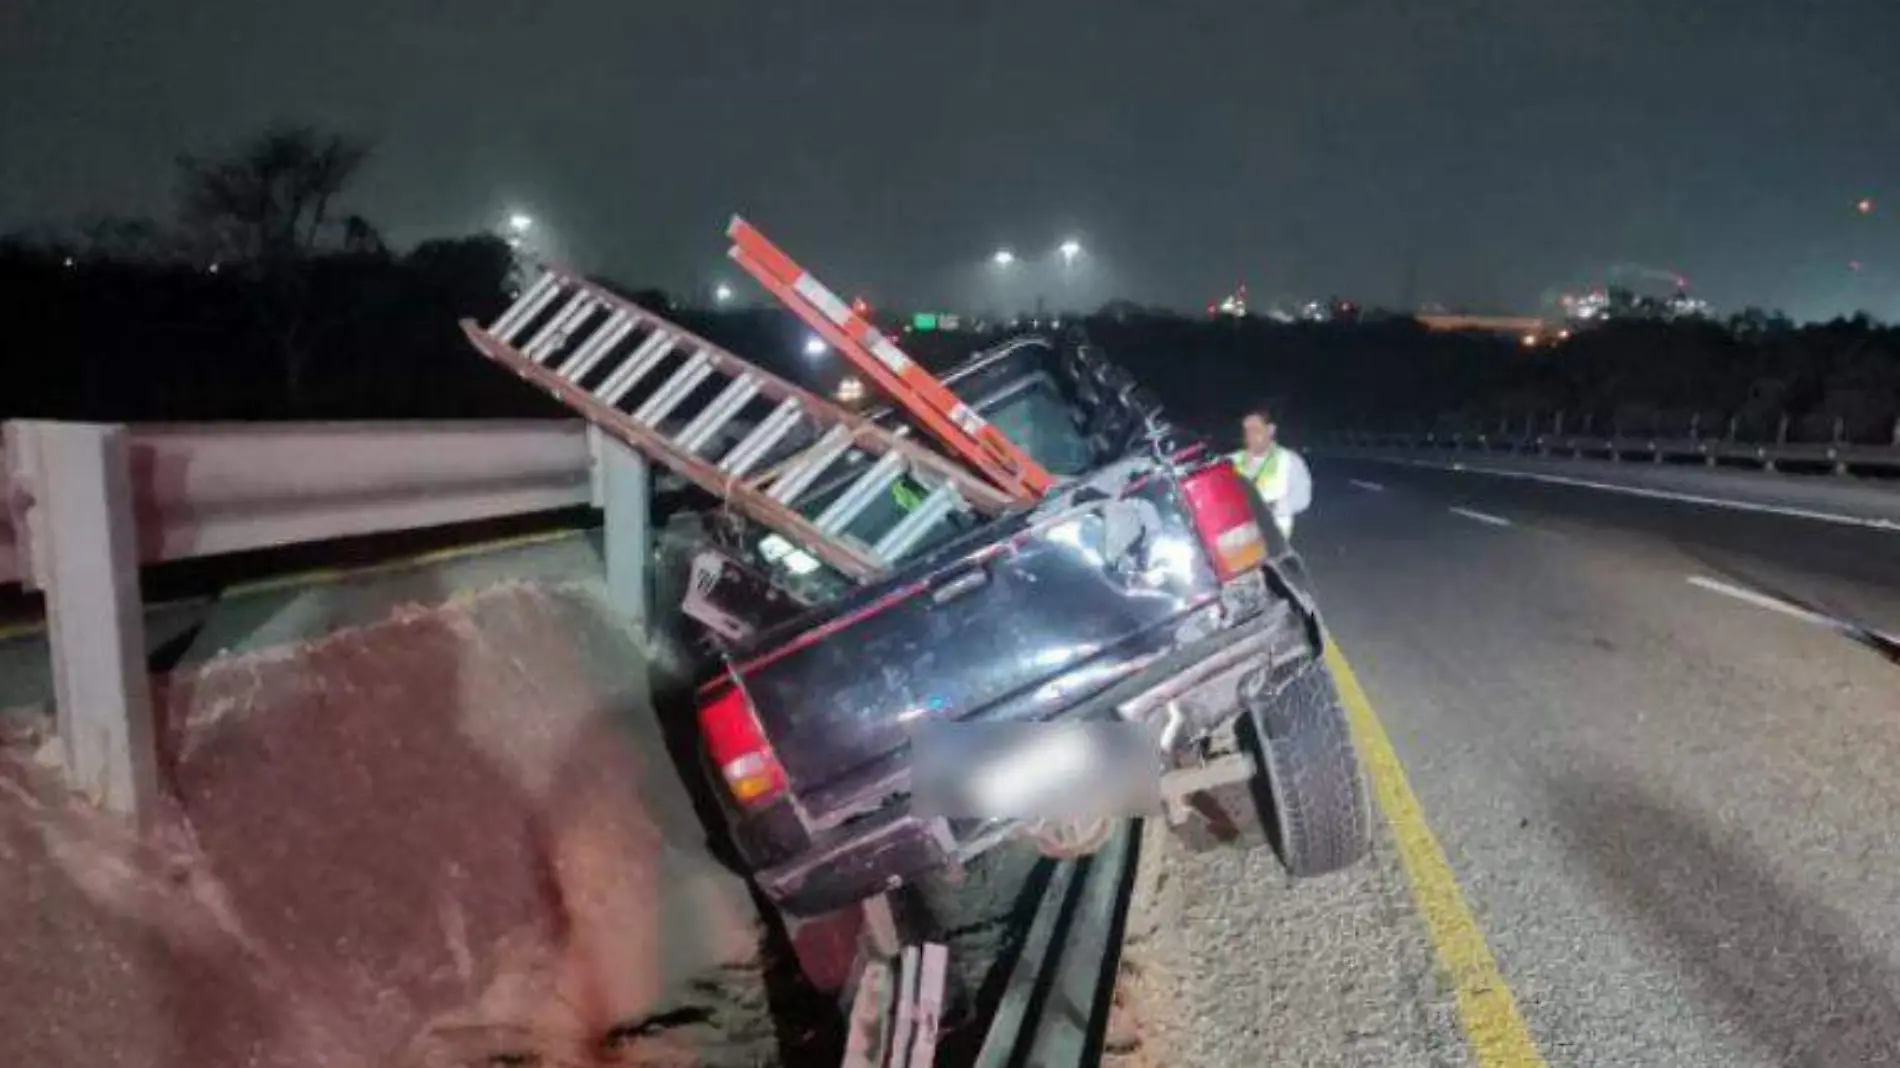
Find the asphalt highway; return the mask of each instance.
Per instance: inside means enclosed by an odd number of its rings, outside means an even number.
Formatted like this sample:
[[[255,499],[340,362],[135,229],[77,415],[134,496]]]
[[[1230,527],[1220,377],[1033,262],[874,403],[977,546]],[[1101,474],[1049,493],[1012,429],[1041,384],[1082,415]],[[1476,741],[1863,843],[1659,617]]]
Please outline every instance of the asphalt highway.
[[[1315,504],[1295,533],[1335,638],[1364,687],[1538,1053],[1554,1065],[1834,1065],[1894,1063],[1900,1051],[1900,658],[1900,530],[1721,508],[1561,484],[1361,460],[1317,460]]]

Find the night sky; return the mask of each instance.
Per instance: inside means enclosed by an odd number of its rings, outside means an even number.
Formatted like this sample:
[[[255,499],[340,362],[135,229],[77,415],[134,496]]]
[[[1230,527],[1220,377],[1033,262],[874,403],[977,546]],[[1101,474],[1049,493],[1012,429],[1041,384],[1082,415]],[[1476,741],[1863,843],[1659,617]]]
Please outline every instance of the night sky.
[[[375,139],[377,152],[347,200],[398,244],[495,226],[512,206],[531,212],[559,255],[627,281],[703,291],[724,276],[722,223],[740,210],[839,288],[886,301],[1092,303],[1111,295],[1197,308],[1245,280],[1256,304],[1282,294],[1536,310],[1540,298],[1625,264],[1679,272],[1722,308],[1762,302],[1805,316],[1861,307],[1900,316],[1900,4],[1889,0],[1297,0],[1240,3],[830,2],[821,5],[697,0],[471,0],[423,5],[361,0],[196,0],[141,4],[95,0],[5,0],[0,5],[0,230],[73,221],[89,213],[168,214],[177,152],[213,153],[277,119],[303,119]],[[1052,250],[1073,234],[1088,251],[1065,281]],[[1010,282],[997,278],[987,256],[1001,245],[1024,257]]]

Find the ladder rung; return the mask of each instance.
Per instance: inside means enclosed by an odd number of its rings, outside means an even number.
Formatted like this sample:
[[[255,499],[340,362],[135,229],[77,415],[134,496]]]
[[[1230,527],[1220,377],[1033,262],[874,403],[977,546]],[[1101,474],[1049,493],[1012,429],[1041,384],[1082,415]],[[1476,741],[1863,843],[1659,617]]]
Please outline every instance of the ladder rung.
[[[722,458],[718,465],[721,471],[733,477],[743,476],[755,466],[798,424],[804,412],[797,396],[787,396],[778,407]]]
[[[664,328],[657,327],[595,391],[598,397],[609,405],[614,405],[659,364],[670,349],[674,336]]]
[[[514,336],[530,322],[559,294],[558,276],[550,272],[542,275],[495,323],[489,330],[490,334],[505,343],[512,343]]]
[[[869,580],[943,530],[955,510],[972,507],[986,514],[1006,508],[1011,495],[957,464],[921,449],[901,430],[881,427],[744,360],[637,305],[572,274],[549,269],[530,282],[487,330],[466,319],[461,325],[478,350],[571,406],[595,424],[708,492],[724,497],[733,510],[778,532],[853,579]],[[905,515],[878,499],[907,474],[923,486],[918,506]],[[864,341],[874,352],[879,336],[866,332]],[[750,412],[768,408],[754,425]],[[853,528],[876,529],[860,539]]]
[[[557,312],[547,322],[522,349],[523,354],[538,362],[544,353],[544,347],[559,343],[559,338],[565,334],[573,322],[585,315],[594,300],[593,296],[585,291],[579,291]]]
[[[904,473],[905,459],[900,453],[893,451],[884,454],[817,517],[813,523],[826,534],[836,534],[856,518],[881,494]]]
[[[584,342],[577,349],[559,372],[568,381],[577,383],[637,325],[637,319],[631,314],[623,310],[617,312],[605,322]]]
[[[676,444],[689,452],[697,452],[759,392],[759,381],[752,374],[743,374],[733,380],[701,413],[688,423],[676,438]]]
[[[522,353],[537,362],[542,362],[559,350],[571,339],[587,320],[601,305],[597,299],[588,294],[586,300],[570,306],[558,320],[552,333],[541,339],[540,344],[524,349]]]
[[[712,372],[711,357],[702,350],[694,353],[632,416],[636,421],[655,427],[696,389]]]
[[[814,446],[795,461],[793,465],[775,480],[768,494],[775,501],[788,505],[852,446],[853,436],[849,428],[841,424],[831,428]]]
[[[917,544],[935,525],[963,502],[953,482],[945,481],[929,494],[923,502],[888,531],[873,547],[873,555],[887,564],[901,557]]]

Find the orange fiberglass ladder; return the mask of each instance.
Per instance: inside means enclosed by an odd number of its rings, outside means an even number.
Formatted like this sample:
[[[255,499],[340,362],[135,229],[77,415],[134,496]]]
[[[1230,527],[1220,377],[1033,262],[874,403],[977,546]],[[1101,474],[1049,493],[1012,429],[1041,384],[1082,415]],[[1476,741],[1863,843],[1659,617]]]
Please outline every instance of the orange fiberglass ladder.
[[[549,393],[596,426],[725,501],[729,508],[775,531],[850,578],[868,581],[885,571],[952,514],[970,509],[993,516],[1018,503],[1028,486],[1023,480],[995,485],[910,439],[771,374],[697,335],[565,269],[550,267],[491,325],[463,320],[463,331],[481,353]],[[903,478],[927,490],[920,504],[894,517],[874,507]]]
[[[1054,478],[1007,437],[968,406],[878,330],[743,219],[734,216],[726,233],[733,243],[728,255],[875,383],[881,391],[910,413],[927,431],[955,455],[1025,504],[1039,499],[1054,485]]]

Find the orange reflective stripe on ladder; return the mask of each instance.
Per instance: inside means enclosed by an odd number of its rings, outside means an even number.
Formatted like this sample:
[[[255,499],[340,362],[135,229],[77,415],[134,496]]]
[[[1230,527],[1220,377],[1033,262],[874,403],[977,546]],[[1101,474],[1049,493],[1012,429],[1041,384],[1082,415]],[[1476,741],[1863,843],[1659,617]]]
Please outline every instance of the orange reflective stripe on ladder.
[[[733,244],[728,255],[826,340],[956,455],[1008,492],[1026,501],[1038,500],[1054,483],[1054,479],[1019,447],[908,356],[889,339],[743,219],[735,216],[726,231]]]

